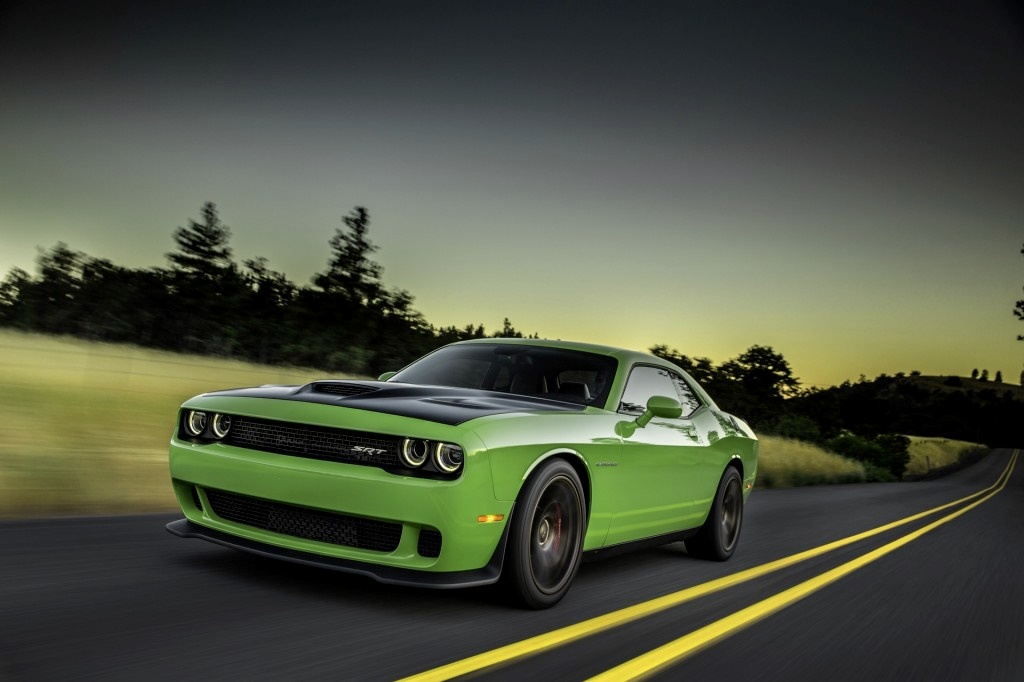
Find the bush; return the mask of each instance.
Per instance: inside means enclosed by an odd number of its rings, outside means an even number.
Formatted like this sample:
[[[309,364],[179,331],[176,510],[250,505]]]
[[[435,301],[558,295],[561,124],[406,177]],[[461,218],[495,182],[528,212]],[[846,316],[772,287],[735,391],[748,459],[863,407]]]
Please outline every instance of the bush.
[[[904,436],[892,434],[881,434],[871,439],[853,434],[847,433],[827,441],[828,448],[841,455],[855,459],[887,473],[888,479],[873,478],[870,480],[899,480],[910,460],[909,448],[910,440]],[[882,475],[876,472],[875,476]]]
[[[895,482],[899,480],[892,472],[887,469],[865,462],[864,464],[865,478],[865,482]]]
[[[359,375],[369,375],[369,367],[374,358],[374,351],[360,346],[349,346],[330,353],[326,360],[327,370]]]
[[[777,419],[773,425],[766,430],[776,435],[786,438],[809,442],[818,442],[821,438],[820,429],[812,419],[803,415],[783,415]]]

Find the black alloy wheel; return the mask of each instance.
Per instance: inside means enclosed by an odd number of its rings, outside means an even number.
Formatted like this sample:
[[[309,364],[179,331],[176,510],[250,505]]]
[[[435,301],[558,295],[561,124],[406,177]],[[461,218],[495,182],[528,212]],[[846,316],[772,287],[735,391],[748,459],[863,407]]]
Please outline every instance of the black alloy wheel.
[[[728,465],[720,481],[708,518],[695,536],[685,541],[687,552],[691,555],[699,558],[720,561],[724,561],[730,558],[736,549],[742,525],[743,510],[742,482],[738,469]]]
[[[586,524],[585,506],[581,483],[575,470],[564,460],[556,459],[543,463],[529,480],[517,501],[511,522],[509,552],[505,568],[510,590],[522,605],[536,609],[547,608],[561,600],[568,591],[578,570]]]

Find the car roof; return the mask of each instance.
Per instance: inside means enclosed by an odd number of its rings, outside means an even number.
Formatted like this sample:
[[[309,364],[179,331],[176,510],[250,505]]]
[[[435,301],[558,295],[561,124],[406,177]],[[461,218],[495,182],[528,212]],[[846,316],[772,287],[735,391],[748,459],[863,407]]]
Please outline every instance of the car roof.
[[[675,367],[673,364],[655,356],[647,353],[609,346],[582,342],[545,339],[511,338],[482,338],[456,342],[450,345],[487,344],[499,343],[505,345],[528,345],[578,351],[611,356],[628,364],[639,362]]]

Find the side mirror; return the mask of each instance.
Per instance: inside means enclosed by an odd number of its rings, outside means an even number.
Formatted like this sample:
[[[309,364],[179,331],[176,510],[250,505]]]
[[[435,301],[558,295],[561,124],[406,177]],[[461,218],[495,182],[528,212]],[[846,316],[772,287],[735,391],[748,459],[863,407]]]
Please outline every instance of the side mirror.
[[[377,380],[382,382],[386,381],[398,373],[395,371],[389,371],[391,372],[386,372],[380,375]]]
[[[681,403],[676,399],[664,396],[653,396],[648,399],[646,411],[635,420],[638,427],[643,428],[655,417],[672,419],[680,417],[682,413]]]

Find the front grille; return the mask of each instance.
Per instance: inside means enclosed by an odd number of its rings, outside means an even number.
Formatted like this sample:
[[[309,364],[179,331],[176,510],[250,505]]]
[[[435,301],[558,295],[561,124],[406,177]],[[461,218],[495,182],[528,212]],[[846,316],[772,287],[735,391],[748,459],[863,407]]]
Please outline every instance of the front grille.
[[[379,388],[357,384],[347,383],[314,383],[313,388],[314,392],[324,393],[345,396],[350,396],[368,393],[380,390]]]
[[[314,541],[383,552],[393,552],[398,546],[402,532],[402,524],[387,522],[304,508],[218,490],[206,489],[206,497],[216,515],[226,520],[281,534]]]
[[[442,539],[440,531],[433,529],[421,529],[419,535],[417,550],[421,556],[434,558],[439,557],[441,549]]]
[[[395,437],[329,428],[242,417],[233,417],[230,432],[222,441],[240,447],[308,458],[375,466],[386,468],[401,466],[398,453],[399,439]]]

